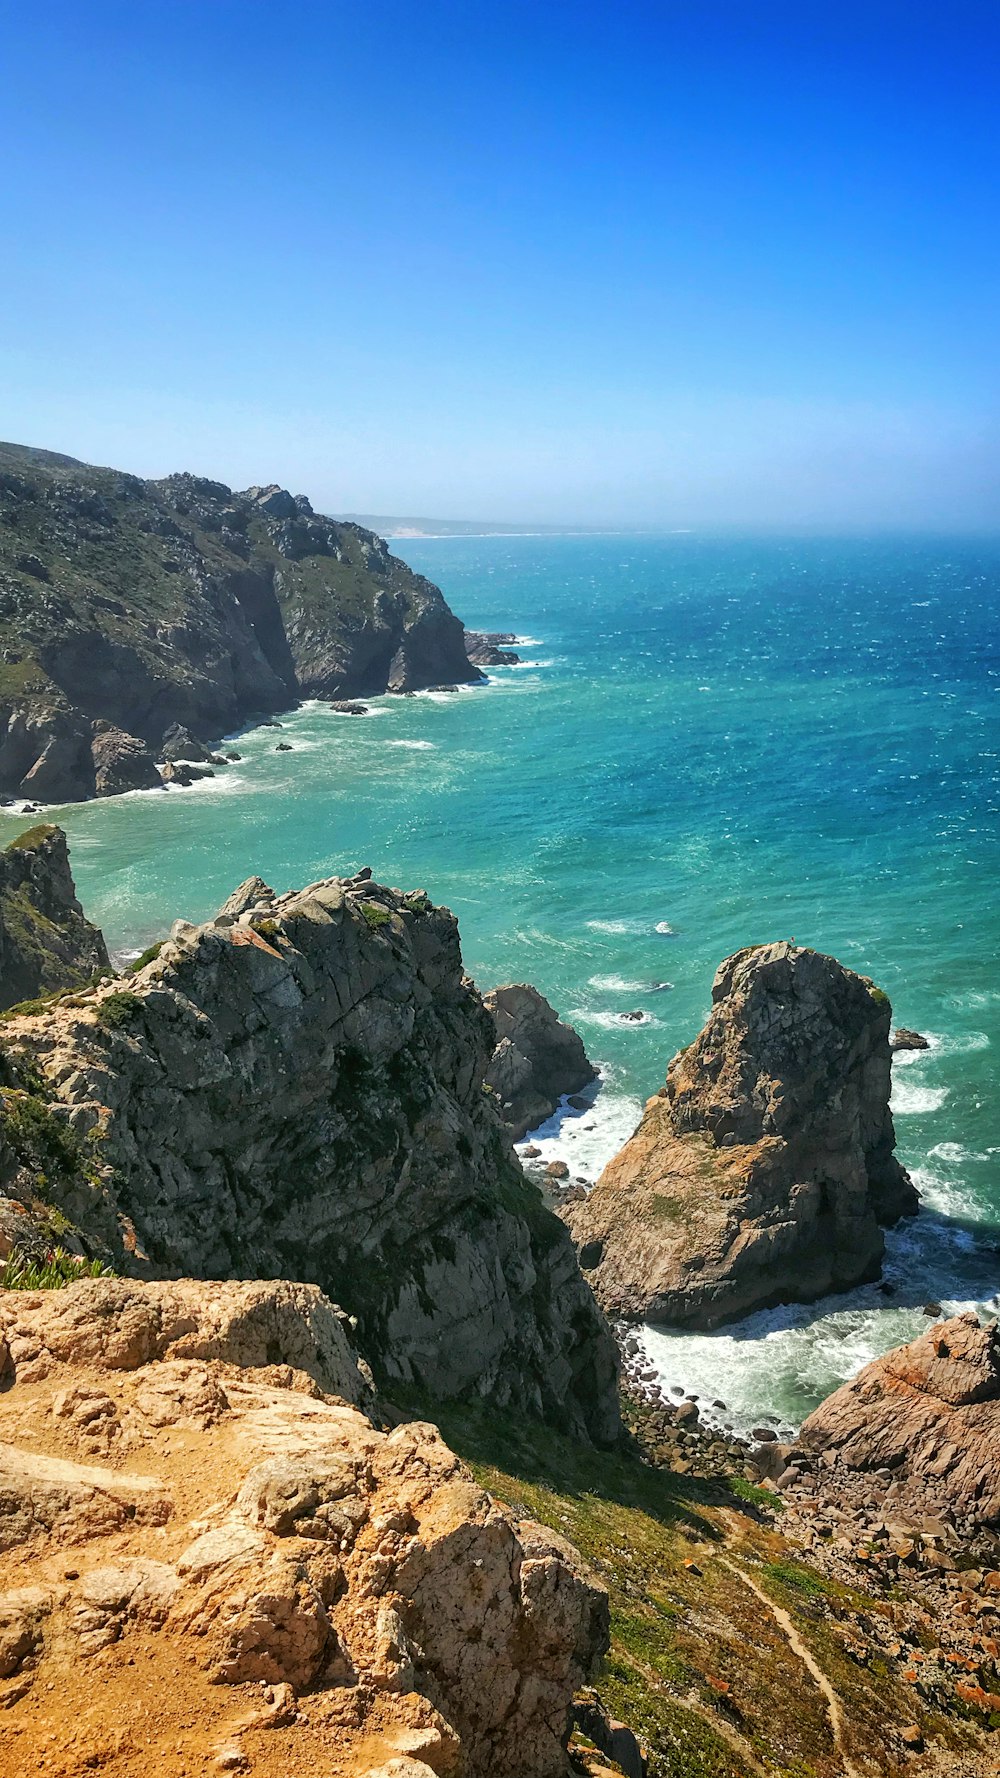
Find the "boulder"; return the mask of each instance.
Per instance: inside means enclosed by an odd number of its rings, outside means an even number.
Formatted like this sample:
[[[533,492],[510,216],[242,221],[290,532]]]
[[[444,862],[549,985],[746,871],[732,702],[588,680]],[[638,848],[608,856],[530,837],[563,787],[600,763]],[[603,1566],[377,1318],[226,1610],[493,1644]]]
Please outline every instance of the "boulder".
[[[247,1766],[238,1738],[252,1735],[259,1763],[281,1773],[314,1770],[318,1746],[334,1749],[338,1770],[366,1773],[382,1760],[424,1772],[506,1778],[514,1770],[562,1778],[572,1701],[608,1645],[608,1596],[565,1540],[497,1505],[428,1423],[412,1422],[379,1432],[364,1410],[370,1393],[337,1309],[314,1287],[288,1284],[149,1283],[85,1281],[60,1291],[0,1293],[0,1325],[16,1359],[0,1401],[0,1693],[5,1773],[31,1770],[40,1744],[70,1749],[75,1770],[105,1766],[174,1770],[180,1747],[202,1771],[205,1747],[221,1748],[233,1770]],[[67,1401],[103,1400],[118,1430],[112,1457],[97,1455]],[[209,1399],[211,1414],[191,1413],[191,1403]]]
[[[497,1043],[484,1077],[505,1109],[505,1119],[514,1142],[550,1117],[564,1095],[575,1094],[598,1077],[576,1030],[561,1021],[557,1013],[537,989],[524,983],[499,987],[486,994],[484,1002],[493,1019]]]
[[[263,908],[276,900],[275,892],[258,876],[251,876],[236,888],[223,904],[216,919],[236,919],[255,908]]]
[[[164,733],[158,756],[164,762],[175,762],[180,761],[210,763],[217,757],[206,744],[198,740],[188,728],[178,723],[172,723]]]
[[[612,1313],[703,1329],[777,1301],[807,1301],[879,1275],[884,1244],[882,1227],[917,1209],[917,1192],[894,1154],[894,1130],[889,1110],[891,1009],[885,994],[826,955],[781,942],[741,951],[722,964],[713,983],[711,1016],[698,1039],[671,1061],[665,1087],[648,1102],[636,1133],[605,1170],[585,1204],[575,1206],[568,1216],[579,1248],[591,1256],[590,1278],[599,1299]]]
[[[983,1327],[971,1312],[939,1323],[915,1339],[872,1363],[823,1402],[805,1422],[798,1438],[802,1451],[833,1457],[850,1470],[870,1475],[874,1498],[880,1499],[885,1488],[874,1472],[890,1470],[899,1507],[994,1526],[1000,1524],[1000,1331],[994,1321]]]
[[[919,1033],[904,1027],[899,1027],[894,1031],[890,1047],[893,1052],[900,1051],[925,1051],[931,1047],[928,1039]]]

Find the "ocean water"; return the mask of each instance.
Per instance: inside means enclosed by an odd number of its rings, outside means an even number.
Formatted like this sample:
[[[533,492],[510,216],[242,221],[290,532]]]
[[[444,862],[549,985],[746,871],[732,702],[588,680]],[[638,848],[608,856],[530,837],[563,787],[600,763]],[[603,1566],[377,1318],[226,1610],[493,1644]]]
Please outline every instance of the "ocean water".
[[[238,739],[242,762],[192,790],[145,793],[62,810],[81,898],[119,953],[137,952],[178,917],[207,917],[240,879],[257,872],[279,889],[366,864],[392,884],[424,888],[459,914],[466,962],[479,983],[532,980],[580,1030],[604,1077],[594,1110],[553,1119],[540,1144],[589,1180],[626,1137],[673,1054],[702,1024],[718,960],[744,944],[789,937],[833,953],[888,991],[898,1020],[931,1036],[931,1051],[895,1064],[894,1104],[900,1153],[925,1195],[921,1217],[889,1235],[886,1296],[874,1286],[806,1308],[770,1311],[708,1337],[649,1331],[645,1346],[666,1381],[727,1402],[726,1418],[744,1428],[768,1413],[789,1426],[868,1358],[925,1326],[924,1305],[988,1304],[1000,1286],[1000,978],[997,971],[1000,774],[1000,544],[945,541],[717,540],[678,536],[409,539],[392,547],[437,582],[469,625],[523,635],[521,666],[493,670],[485,688],[372,701],[366,718],[338,716],[316,703]],[[3,816],[0,839],[25,824]]]

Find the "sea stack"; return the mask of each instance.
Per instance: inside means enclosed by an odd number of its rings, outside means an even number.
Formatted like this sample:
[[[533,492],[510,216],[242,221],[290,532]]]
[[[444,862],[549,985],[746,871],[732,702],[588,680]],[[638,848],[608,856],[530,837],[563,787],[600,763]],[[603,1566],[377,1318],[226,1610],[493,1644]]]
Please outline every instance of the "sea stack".
[[[895,1136],[889,1107],[891,1006],[882,991],[829,956],[783,942],[741,950],[721,964],[712,987],[712,1013],[697,1040],[671,1061],[665,1086],[647,1104],[639,1129],[605,1170],[588,1200],[568,1211],[583,1266],[607,1311],[657,1322],[707,1329],[760,1307],[788,1301],[807,1301],[879,1276],[884,1244],[882,1228],[917,1209],[917,1193],[894,1153]]]

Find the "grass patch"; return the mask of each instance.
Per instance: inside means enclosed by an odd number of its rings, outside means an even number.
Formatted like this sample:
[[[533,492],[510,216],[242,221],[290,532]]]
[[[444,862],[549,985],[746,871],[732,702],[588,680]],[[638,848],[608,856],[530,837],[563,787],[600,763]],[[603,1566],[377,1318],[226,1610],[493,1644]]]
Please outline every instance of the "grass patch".
[[[392,917],[390,911],[376,903],[364,902],[361,906],[361,911],[364,919],[370,930],[376,931],[389,925]]]
[[[96,1007],[96,1015],[99,1023],[107,1030],[116,1030],[127,1025],[141,1009],[142,1003],[140,997],[126,990],[116,990],[106,996]]]
[[[157,959],[166,941],[160,940],[146,948],[129,966],[129,972],[133,974],[138,973]]]
[[[791,1560],[783,1560],[766,1564],[763,1571],[766,1577],[807,1598],[821,1598],[827,1596],[830,1590],[824,1578],[813,1570]]]

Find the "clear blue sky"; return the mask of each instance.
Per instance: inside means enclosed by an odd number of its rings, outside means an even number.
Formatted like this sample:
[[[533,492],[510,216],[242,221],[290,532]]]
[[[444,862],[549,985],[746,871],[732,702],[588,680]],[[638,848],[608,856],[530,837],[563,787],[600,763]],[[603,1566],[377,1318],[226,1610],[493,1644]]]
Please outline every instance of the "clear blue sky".
[[[277,479],[331,510],[573,522],[1000,528],[1000,11],[992,4],[625,0],[596,4],[269,0],[42,0],[8,3],[0,11],[4,139],[0,435],[156,475],[185,466],[236,484]]]

